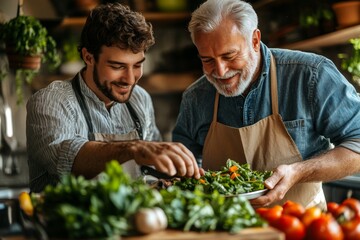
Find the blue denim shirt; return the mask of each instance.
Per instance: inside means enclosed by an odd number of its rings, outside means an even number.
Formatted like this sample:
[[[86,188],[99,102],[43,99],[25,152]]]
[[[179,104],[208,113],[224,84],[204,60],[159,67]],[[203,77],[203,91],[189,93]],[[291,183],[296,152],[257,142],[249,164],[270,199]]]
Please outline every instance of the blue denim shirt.
[[[333,145],[342,145],[356,152],[360,153],[360,100],[355,89],[338,70],[331,60],[317,54],[281,49],[270,49],[261,43],[262,69],[258,80],[252,87],[247,96],[226,97],[220,94],[217,121],[223,124],[238,128],[251,125],[272,114],[270,91],[270,50],[274,57],[276,64],[279,108],[279,112],[290,135],[295,142],[303,158],[307,159],[328,149]],[[173,131],[173,141],[182,143],[190,149],[201,164],[203,146],[212,120],[216,89],[209,83],[204,75],[184,92],[176,125]]]

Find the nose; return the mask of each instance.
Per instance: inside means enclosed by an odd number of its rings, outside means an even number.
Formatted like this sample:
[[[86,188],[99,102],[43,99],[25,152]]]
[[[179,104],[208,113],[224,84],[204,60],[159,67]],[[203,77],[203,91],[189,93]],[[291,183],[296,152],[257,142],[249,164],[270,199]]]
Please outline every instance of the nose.
[[[215,70],[216,74],[220,77],[224,76],[225,74],[228,70],[227,63],[225,61],[219,60],[217,62],[216,60],[215,66]]]
[[[124,78],[128,84],[134,84],[136,81],[136,77],[135,70],[132,68],[128,68],[123,76],[123,80]]]

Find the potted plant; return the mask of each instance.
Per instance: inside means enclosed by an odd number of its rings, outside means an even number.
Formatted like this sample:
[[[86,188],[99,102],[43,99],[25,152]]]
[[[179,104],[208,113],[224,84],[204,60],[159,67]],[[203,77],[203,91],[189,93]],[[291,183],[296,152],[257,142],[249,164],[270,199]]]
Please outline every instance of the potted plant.
[[[79,54],[77,43],[78,45],[78,41],[72,34],[71,37],[65,39],[61,45],[62,61],[62,63],[59,68],[61,74],[68,75],[70,76],[75,74],[79,71],[84,67],[84,63],[80,56],[80,52]]]
[[[360,1],[357,1],[352,0],[348,1],[336,1],[332,6],[333,9],[336,15],[337,22],[339,28],[344,28],[356,25],[360,23]]]
[[[0,39],[5,45],[5,51],[8,58],[9,66],[10,69],[15,70],[16,92],[18,99],[18,103],[22,102],[23,95],[22,94],[22,88],[23,82],[31,83],[33,78],[39,70],[42,63],[48,63],[49,68],[56,68],[60,63],[60,57],[56,48],[56,42],[48,33],[47,29],[35,18],[31,16],[24,16],[20,15],[1,25],[0,28]],[[4,75],[2,72],[0,75]]]
[[[300,7],[299,22],[299,26],[303,29],[306,38],[312,37],[333,31],[335,28],[335,18],[334,14],[329,6],[325,2],[321,1],[314,4],[312,1],[311,3],[307,2],[303,3]]]
[[[341,60],[341,68],[351,74],[353,83],[357,86],[355,86],[358,90],[360,87],[360,37],[358,38],[353,38],[349,40],[352,46],[352,53],[350,54],[342,53],[338,54],[338,56]]]

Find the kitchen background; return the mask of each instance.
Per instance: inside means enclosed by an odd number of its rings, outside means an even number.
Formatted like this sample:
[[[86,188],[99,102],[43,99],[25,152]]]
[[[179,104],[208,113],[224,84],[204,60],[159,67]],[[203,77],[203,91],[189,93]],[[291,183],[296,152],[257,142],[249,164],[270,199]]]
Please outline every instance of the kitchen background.
[[[30,86],[24,84],[23,89],[25,96],[23,104],[17,104],[14,83],[14,72],[9,70],[5,78],[1,83],[0,114],[1,129],[0,144],[0,189],[26,187],[28,180],[26,150],[25,125],[26,112],[25,107],[26,101],[32,93],[44,87],[55,79],[68,79],[83,65],[74,51],[85,17],[89,10],[105,0],[24,0],[23,5],[24,15],[32,15],[39,19],[56,41],[63,58],[63,64],[53,72],[44,65]],[[121,2],[142,13],[153,24],[156,43],[148,52],[144,68],[144,77],[139,83],[152,94],[158,126],[165,140],[171,140],[171,131],[175,122],[183,90],[201,75],[201,64],[197,56],[197,52],[190,39],[187,29],[187,24],[190,18],[190,12],[204,1],[201,0],[110,0]],[[300,1],[292,0],[254,0],[250,1],[259,15],[259,28],[261,29],[263,42],[272,47],[280,47],[320,53],[332,59],[347,78],[357,88],[350,73],[341,69],[341,60],[337,54],[342,53],[352,53],[352,47],[349,43],[350,38],[360,37],[360,5],[344,11],[349,15],[353,9],[357,14],[354,19],[349,22],[342,23],[334,10],[334,5],[342,1],[320,0],[316,1],[304,0]],[[359,198],[359,177],[355,175],[342,180],[326,184],[326,193],[328,200],[339,201],[350,195]],[[0,23],[15,17],[17,12],[17,1],[4,1],[0,2]],[[7,60],[3,47],[0,45],[0,69],[7,69]],[[10,110],[11,114],[6,115],[4,109]]]

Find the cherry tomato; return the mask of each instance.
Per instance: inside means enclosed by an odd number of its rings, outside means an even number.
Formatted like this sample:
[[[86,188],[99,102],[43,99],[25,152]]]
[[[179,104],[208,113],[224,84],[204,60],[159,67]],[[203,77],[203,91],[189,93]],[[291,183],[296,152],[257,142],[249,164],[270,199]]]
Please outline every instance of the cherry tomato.
[[[322,213],[321,209],[318,207],[314,206],[314,207],[307,208],[301,218],[302,223],[306,226],[305,227],[309,226],[312,221],[320,217]]]
[[[294,216],[284,214],[278,218],[273,224],[273,228],[274,227],[281,231],[285,233],[286,240],[300,240],[304,239],[306,231],[305,232],[305,227],[301,221],[296,217]]]
[[[305,210],[305,209],[301,204],[288,200],[283,205],[283,214],[285,214],[297,217],[298,218],[299,218],[304,214]]]
[[[357,216],[352,219],[352,220],[341,223],[341,227],[345,237],[344,239],[347,240],[359,240],[360,238],[360,217]]]
[[[257,214],[259,214],[262,218],[263,216],[263,215],[270,209],[265,207],[261,207],[259,208],[258,208],[255,210]]]
[[[360,201],[356,200],[358,199],[350,198],[348,198],[344,200],[341,204],[342,206],[346,206],[348,207],[354,212],[355,216],[360,216]]]
[[[256,209],[256,212],[271,225],[282,215],[283,208],[280,205],[276,205],[270,208],[260,208]]]
[[[337,221],[342,222],[350,220],[355,216],[354,212],[347,206],[341,204],[335,211],[333,215],[337,220]]]
[[[342,230],[340,226],[334,218],[330,213],[324,213],[318,218],[312,221],[308,227],[307,226],[306,235],[306,239],[309,240],[342,240],[344,239],[344,235]]]
[[[339,204],[335,202],[328,202],[327,205],[327,212],[331,213],[334,217],[338,217],[336,216],[337,212],[338,207],[339,209]]]

